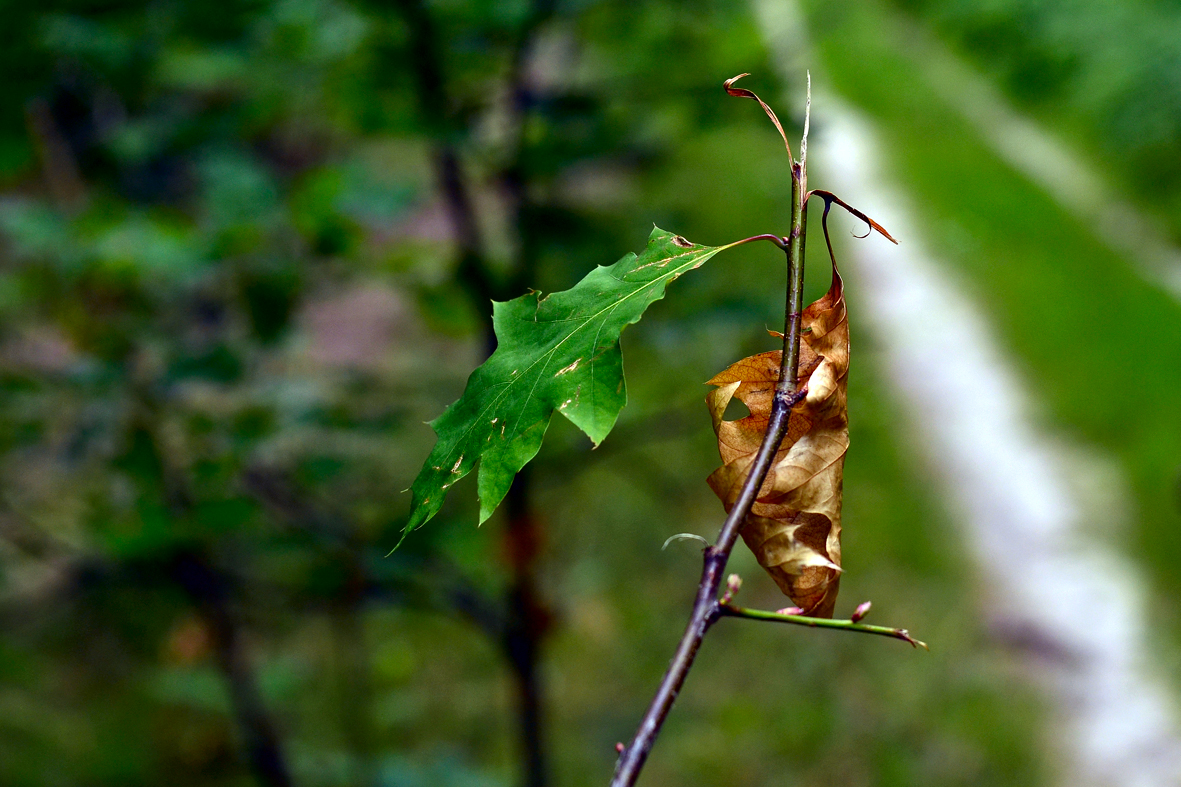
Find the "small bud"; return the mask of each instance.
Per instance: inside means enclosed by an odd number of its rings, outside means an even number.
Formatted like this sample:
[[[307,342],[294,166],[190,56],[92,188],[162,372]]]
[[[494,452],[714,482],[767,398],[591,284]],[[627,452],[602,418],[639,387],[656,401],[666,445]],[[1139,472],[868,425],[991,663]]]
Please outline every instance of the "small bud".
[[[616,752],[621,755],[625,752],[625,745],[621,742],[617,742],[614,747]]]
[[[801,608],[793,606],[776,610],[776,614],[787,615],[800,615],[804,612]]]
[[[722,606],[729,604],[733,597],[739,590],[742,582],[740,577],[736,574],[730,574],[727,579],[726,588],[719,602]]]
[[[851,617],[851,621],[855,623],[863,619],[868,613],[871,607],[871,601],[867,601],[857,606]]]

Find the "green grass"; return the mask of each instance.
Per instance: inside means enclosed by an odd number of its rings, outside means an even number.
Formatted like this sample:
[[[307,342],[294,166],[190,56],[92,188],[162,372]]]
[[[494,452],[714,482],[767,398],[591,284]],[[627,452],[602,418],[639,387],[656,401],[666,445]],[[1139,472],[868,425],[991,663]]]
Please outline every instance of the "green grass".
[[[1133,508],[1126,531],[1103,521],[1087,524],[1147,570],[1153,587],[1153,620],[1166,621],[1175,642],[1181,640],[1178,599],[1181,594],[1181,516],[1178,505],[1178,476],[1181,460],[1181,305],[1138,276],[1132,263],[1110,252],[1094,234],[993,154],[984,140],[925,84],[921,47],[908,47],[906,22],[884,4],[843,5],[808,3],[816,52],[835,89],[869,116],[881,132],[885,168],[916,205],[927,242],[988,311],[994,329],[1030,388],[1031,398],[1043,406],[1038,415],[1050,432],[1116,458],[1131,488]],[[1026,604],[1053,603],[1048,599],[1027,599]]]

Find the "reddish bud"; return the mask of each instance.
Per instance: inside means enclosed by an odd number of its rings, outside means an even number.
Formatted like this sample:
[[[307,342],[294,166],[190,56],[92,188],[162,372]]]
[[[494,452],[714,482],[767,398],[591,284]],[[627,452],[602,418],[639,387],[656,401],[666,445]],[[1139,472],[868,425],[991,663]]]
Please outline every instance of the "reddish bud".
[[[743,580],[736,574],[730,574],[727,579],[726,588],[719,602],[722,605],[728,605],[741,586]]]

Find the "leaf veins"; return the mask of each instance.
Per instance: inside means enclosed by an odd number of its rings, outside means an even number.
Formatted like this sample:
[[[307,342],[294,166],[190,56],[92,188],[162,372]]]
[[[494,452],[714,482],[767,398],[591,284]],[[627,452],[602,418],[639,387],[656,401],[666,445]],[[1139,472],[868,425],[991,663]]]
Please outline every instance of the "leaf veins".
[[[403,536],[432,518],[441,509],[447,489],[478,466],[479,522],[485,521],[503,499],[516,473],[536,455],[555,409],[581,429],[597,446],[610,432],[626,399],[619,338],[624,327],[639,320],[649,305],[664,296],[666,285],[687,271],[695,269],[725,247],[705,247],[655,227],[641,256],[630,253],[611,266],[599,266],[571,289],[543,297],[535,291],[511,301],[494,303],[493,322],[498,347],[488,360],[471,374],[462,396],[431,424],[439,438],[412,486],[412,511]]]

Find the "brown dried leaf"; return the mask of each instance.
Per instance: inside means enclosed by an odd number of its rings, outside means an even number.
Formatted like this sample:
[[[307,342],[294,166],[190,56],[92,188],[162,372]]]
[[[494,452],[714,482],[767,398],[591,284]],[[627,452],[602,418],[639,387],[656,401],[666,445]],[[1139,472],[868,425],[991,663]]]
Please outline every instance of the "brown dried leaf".
[[[834,266],[830,291],[803,311],[798,387],[807,387],[807,396],[792,408],[787,433],[754,504],[740,531],[746,544],[785,594],[809,616],[832,617],[839,582],[843,463],[848,444],[846,378],[849,360],[849,336],[842,281]],[[720,387],[706,395],[724,464],[707,480],[728,511],[733,507],[767,429],[783,351],[772,351],[745,358],[707,382]],[[751,414],[734,422],[722,419],[727,406],[735,396],[749,408]]]

